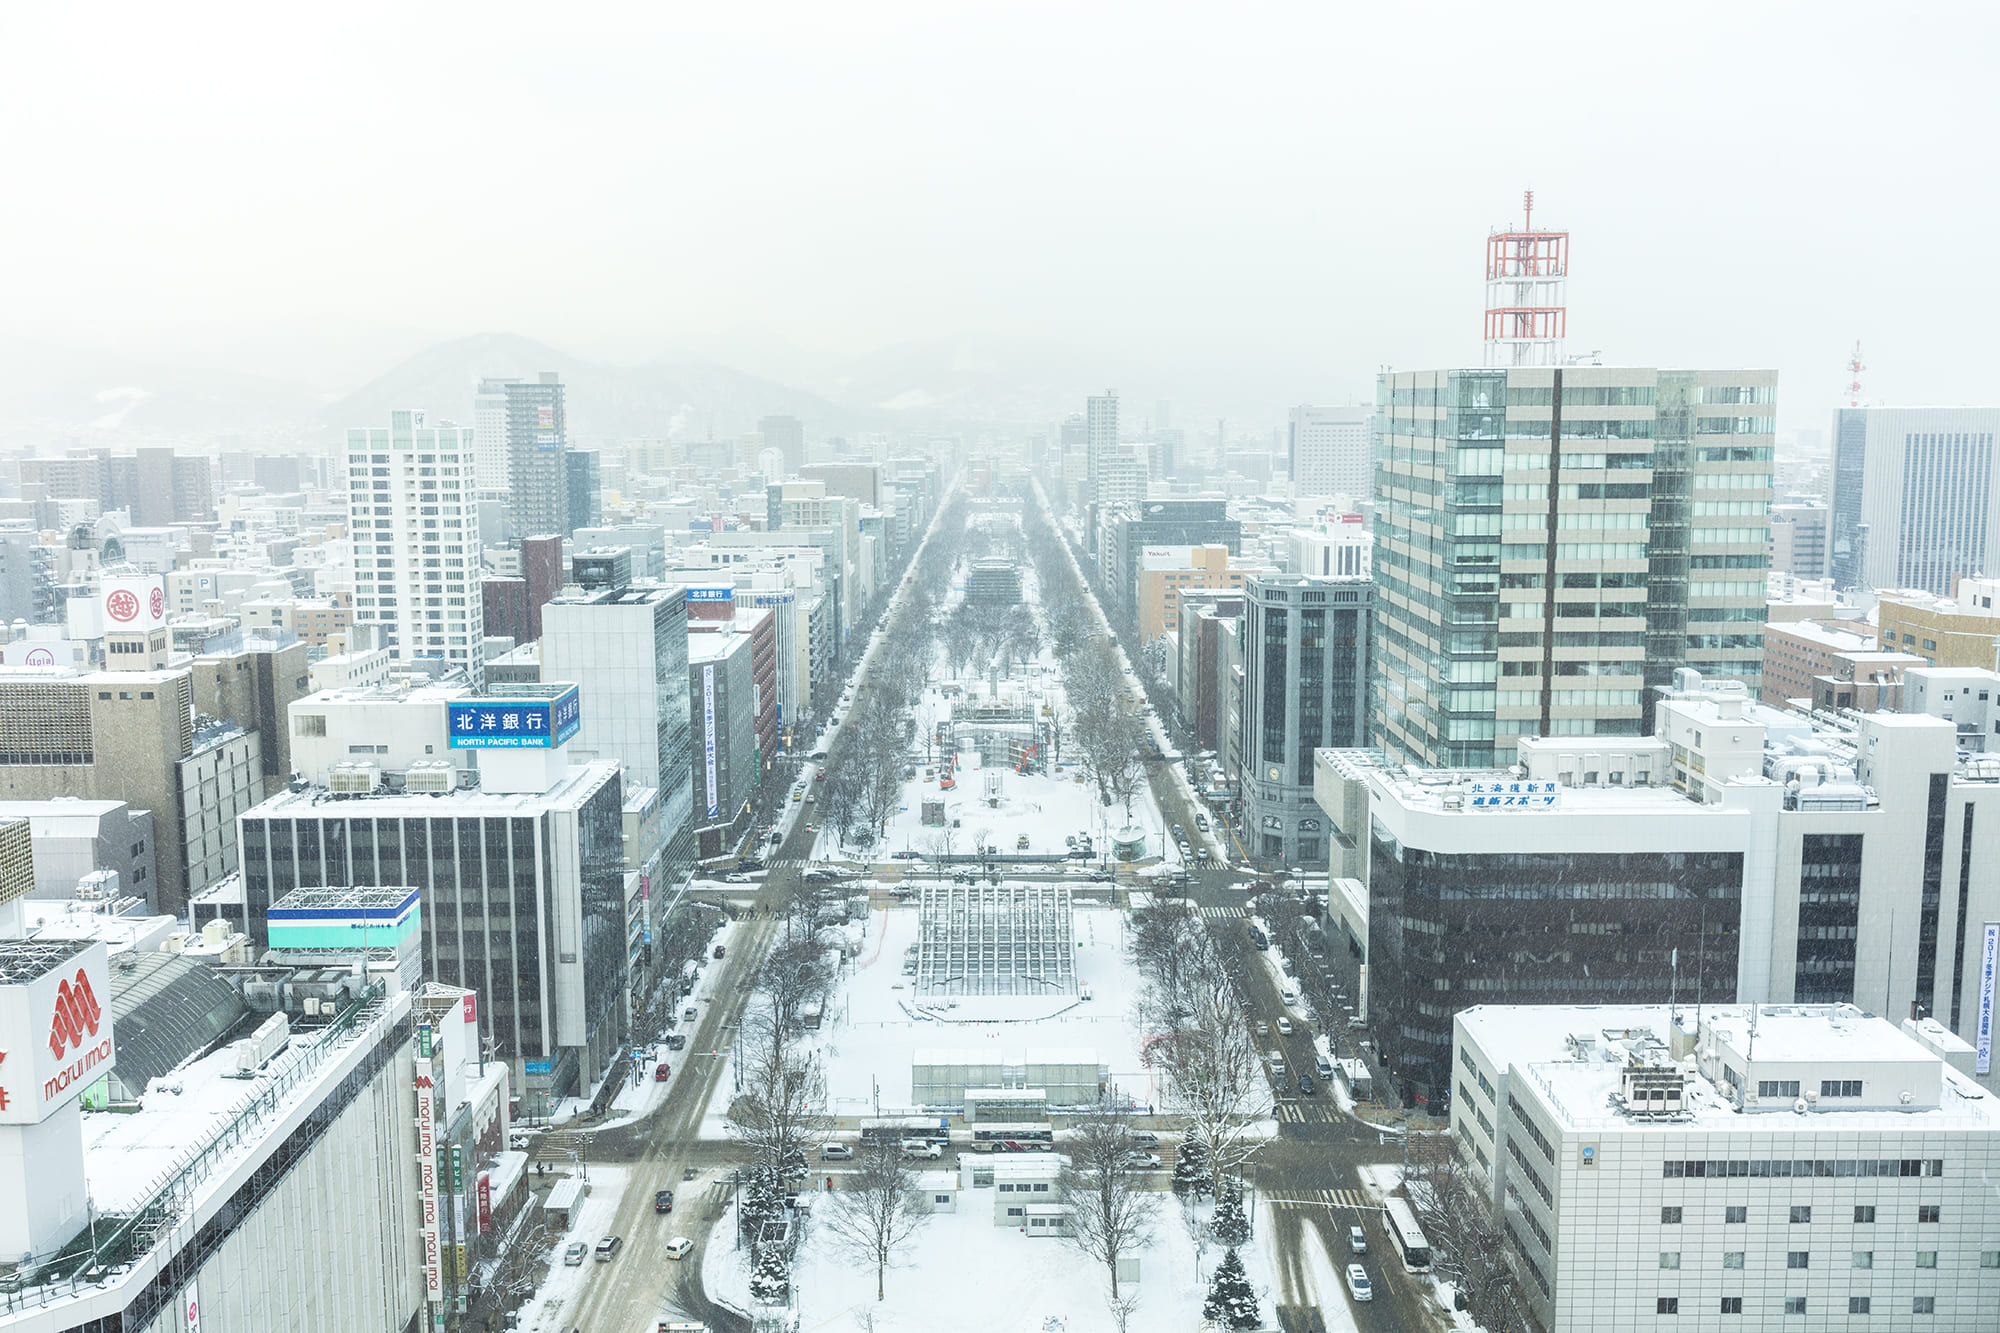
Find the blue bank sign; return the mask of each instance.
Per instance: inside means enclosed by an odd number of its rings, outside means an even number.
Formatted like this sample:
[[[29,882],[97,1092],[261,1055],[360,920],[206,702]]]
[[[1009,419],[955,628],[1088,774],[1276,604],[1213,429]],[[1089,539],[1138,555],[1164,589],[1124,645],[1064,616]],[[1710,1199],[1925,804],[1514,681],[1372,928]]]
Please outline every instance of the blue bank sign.
[[[580,695],[575,686],[550,699],[497,699],[448,703],[449,744],[454,749],[552,748],[568,742],[580,728]]]
[[[702,586],[690,586],[686,588],[686,600],[692,602],[733,602],[735,589],[733,585],[720,587]]]

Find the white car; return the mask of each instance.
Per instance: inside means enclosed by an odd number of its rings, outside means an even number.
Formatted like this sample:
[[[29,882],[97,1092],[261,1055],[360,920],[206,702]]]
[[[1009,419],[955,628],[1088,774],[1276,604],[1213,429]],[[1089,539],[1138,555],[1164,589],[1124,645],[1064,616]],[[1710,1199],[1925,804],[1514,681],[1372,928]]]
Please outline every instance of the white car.
[[[694,1250],[694,1242],[685,1236],[673,1238],[666,1247],[666,1254],[669,1259],[678,1261],[683,1259]]]
[[[1136,1150],[1126,1153],[1123,1161],[1126,1168],[1138,1170],[1157,1170],[1162,1168],[1162,1159],[1156,1154]]]
[[[1276,1021],[1277,1031],[1283,1035],[1291,1035],[1295,1029],[1290,1017],[1280,1016]]]
[[[1363,1267],[1358,1264],[1349,1264],[1345,1271],[1345,1281],[1352,1297],[1356,1302],[1372,1301],[1372,1285]]]

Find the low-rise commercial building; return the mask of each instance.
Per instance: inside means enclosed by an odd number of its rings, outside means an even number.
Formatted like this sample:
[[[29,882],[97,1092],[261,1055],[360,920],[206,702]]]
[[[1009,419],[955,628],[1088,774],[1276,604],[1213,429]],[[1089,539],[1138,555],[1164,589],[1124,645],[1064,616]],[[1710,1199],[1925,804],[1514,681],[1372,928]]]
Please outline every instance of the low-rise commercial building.
[[[1990,1328],[2000,1303],[2000,1243],[1988,1183],[2000,1169],[2000,1103],[1969,1076],[1965,1045],[1843,1005],[1705,1006],[1475,1006],[1454,1022],[1452,1131],[1483,1175],[1537,1324],[1550,1333],[1607,1329],[1799,1327]]]

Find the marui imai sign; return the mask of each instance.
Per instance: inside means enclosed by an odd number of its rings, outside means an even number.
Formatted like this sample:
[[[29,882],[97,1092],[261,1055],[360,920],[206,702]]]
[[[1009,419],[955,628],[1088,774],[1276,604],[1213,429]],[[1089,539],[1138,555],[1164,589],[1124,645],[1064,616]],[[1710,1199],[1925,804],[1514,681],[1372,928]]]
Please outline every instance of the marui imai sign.
[[[72,1101],[114,1068],[115,1055],[109,997],[107,949],[95,942],[28,982],[0,987],[0,1123],[37,1124]]]

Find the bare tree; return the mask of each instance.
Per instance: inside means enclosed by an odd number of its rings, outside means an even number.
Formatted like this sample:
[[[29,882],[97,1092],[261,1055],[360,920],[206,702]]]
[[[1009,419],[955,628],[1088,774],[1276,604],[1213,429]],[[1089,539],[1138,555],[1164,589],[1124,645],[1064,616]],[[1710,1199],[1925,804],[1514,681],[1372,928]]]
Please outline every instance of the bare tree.
[[[802,934],[776,945],[766,957],[758,975],[758,990],[768,1004],[772,1021],[787,1033],[794,1029],[800,1009],[812,1001],[824,997],[832,981],[825,961],[825,951],[814,934]]]
[[[1066,1151],[1068,1160],[1058,1173],[1057,1188],[1070,1213],[1069,1243],[1087,1257],[1105,1266],[1110,1278],[1110,1298],[1119,1299],[1119,1260],[1150,1245],[1157,1208],[1157,1196],[1142,1188],[1142,1169],[1134,1160],[1136,1150],[1130,1138],[1131,1104],[1107,1099],[1072,1123]]]
[[[1230,984],[1220,948],[1195,914],[1170,913],[1176,931],[1146,938],[1145,983],[1135,1007],[1141,1029],[1153,1034],[1146,1044],[1147,1060],[1164,1074],[1163,1102],[1185,1123],[1186,1133],[1206,1152],[1213,1193],[1220,1198],[1226,1179],[1241,1175],[1261,1144],[1255,1128],[1271,1108],[1271,1095],[1243,1010]]]
[[[827,1113],[824,1081],[817,1062],[806,1047],[794,1041],[790,1029],[779,1020],[768,1003],[745,1013],[738,1089],[724,1120],[733,1137],[746,1148],[752,1165],[773,1171],[782,1180],[803,1175],[812,1154],[829,1139],[834,1121]]]
[[[859,1169],[848,1176],[846,1187],[834,1194],[831,1207],[822,1210],[824,1230],[835,1248],[855,1260],[874,1265],[878,1279],[877,1301],[884,1299],[886,1270],[899,1259],[908,1244],[931,1217],[917,1191],[917,1175],[901,1158],[895,1145],[877,1144],[866,1149]]]
[[[1522,1295],[1488,1192],[1459,1142],[1444,1132],[1409,1135],[1407,1193],[1432,1249],[1434,1270],[1464,1294],[1479,1326],[1501,1333],[1527,1328]]]

